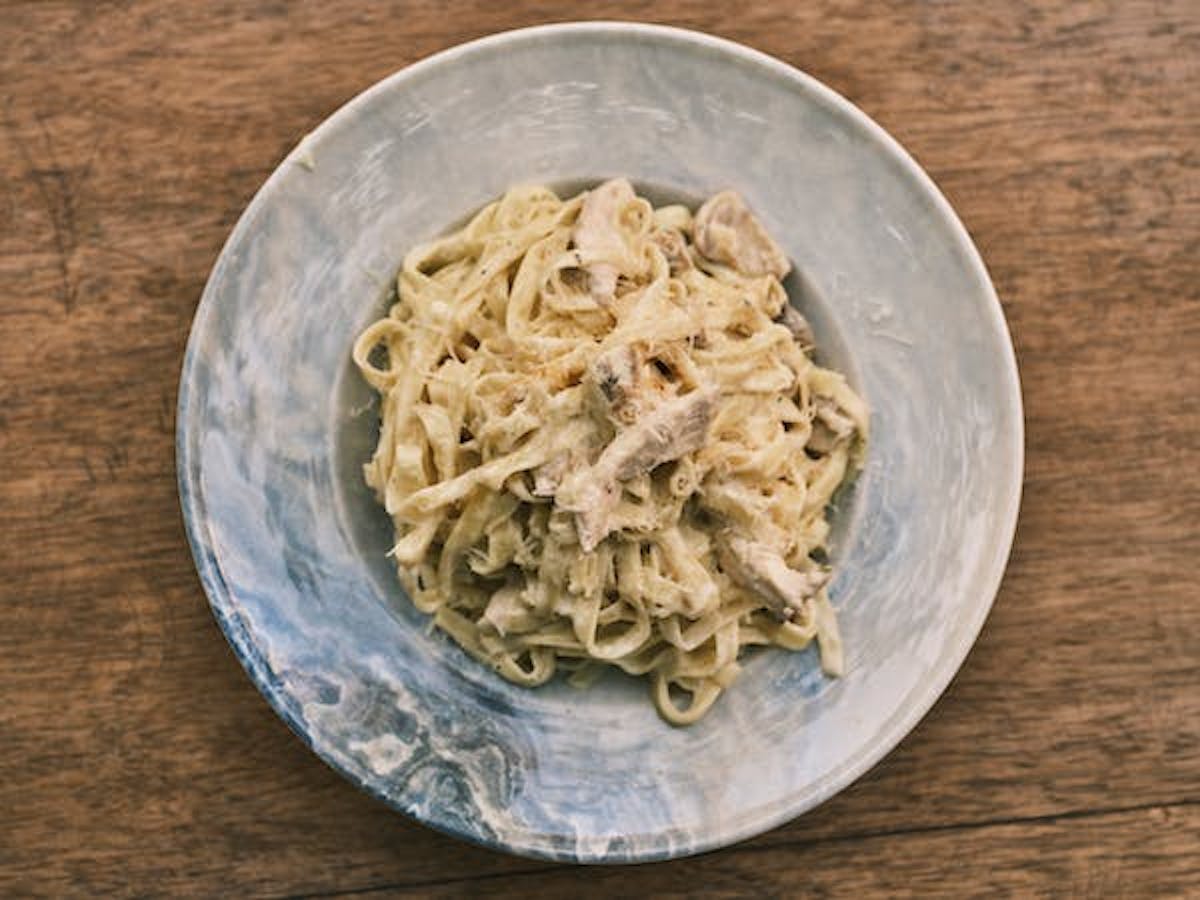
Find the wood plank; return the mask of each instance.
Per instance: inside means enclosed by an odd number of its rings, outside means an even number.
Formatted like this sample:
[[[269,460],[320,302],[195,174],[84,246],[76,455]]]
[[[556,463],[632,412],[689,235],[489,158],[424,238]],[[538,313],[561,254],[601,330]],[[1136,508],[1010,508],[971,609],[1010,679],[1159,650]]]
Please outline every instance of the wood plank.
[[[284,894],[447,882],[447,892],[561,890],[567,876],[537,863],[467,847],[404,820],[341,782],[288,733],[245,679],[208,614],[180,525],[173,470],[174,397],[184,343],[206,275],[244,204],[291,146],[344,100],[400,66],[475,35],[577,14],[568,3],[420,3],[8,3],[0,21],[0,324],[0,685],[0,891]],[[1026,494],[1010,571],[979,645],[941,703],[890,758],[826,807],[737,849],[688,864],[593,876],[598,886],[670,891],[685,871],[726,892],[896,892],[949,885],[1017,892],[1065,885],[1077,893],[1183,892],[1194,872],[1200,752],[1200,266],[1200,21],[1191,2],[1001,4],[755,4],[738,18],[694,0],[604,4],[594,14],[670,20],[748,42],[806,69],[860,104],[903,142],[936,178],[977,240],[1004,303],[1021,365],[1028,429]]]
[[[888,896],[986,897],[1005,896],[1135,897],[1181,897],[1191,894],[1200,880],[1200,810],[1193,806],[1157,807],[1077,818],[990,825],[978,828],[893,833],[719,853],[654,866],[605,868],[584,873],[566,867],[499,878],[466,878],[432,885],[380,884],[364,891],[399,896],[447,897],[574,896],[586,897],[629,896],[738,898],[794,896],[833,897]]]

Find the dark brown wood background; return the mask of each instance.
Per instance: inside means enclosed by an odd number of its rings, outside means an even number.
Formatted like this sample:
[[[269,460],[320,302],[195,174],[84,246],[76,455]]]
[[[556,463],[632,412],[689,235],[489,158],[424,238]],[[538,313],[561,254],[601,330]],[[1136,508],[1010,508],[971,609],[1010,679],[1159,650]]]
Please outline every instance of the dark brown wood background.
[[[852,2],[538,2],[78,2],[0,4],[0,894],[225,894],[269,897],[380,893],[519,896],[572,892],[718,896],[1045,893],[1090,897],[1200,892],[1200,7],[1195,0],[1096,3]],[[401,818],[340,780],[294,738],[254,691],[212,621],[185,543],[174,483],[173,422],[178,373],[194,307],[223,240],[251,195],[298,139],[351,96],[400,67],[463,40],[526,24],[583,17],[664,20],[744,41],[806,70],[861,106],[913,152],[955,204],[991,269],[1015,339],[1028,415],[1027,478],[1021,520],[1008,574],[980,642],[946,695],[910,737],[861,782],[813,813],[758,839],[691,861],[612,870],[559,867],[468,847]]]

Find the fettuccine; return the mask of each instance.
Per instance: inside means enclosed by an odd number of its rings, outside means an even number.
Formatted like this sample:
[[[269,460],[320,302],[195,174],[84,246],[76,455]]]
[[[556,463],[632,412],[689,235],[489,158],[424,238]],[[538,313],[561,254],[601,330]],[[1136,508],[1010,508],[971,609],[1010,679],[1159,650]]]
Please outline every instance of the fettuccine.
[[[463,229],[409,252],[398,278],[397,301],[356,342],[353,359],[381,398],[381,436],[364,475],[395,523],[394,559],[410,600],[469,653],[518,685],[539,685],[566,668],[575,683],[587,683],[605,665],[650,678],[656,709],[671,724],[698,721],[738,675],[741,649],[751,644],[801,649],[816,638],[824,671],[836,676],[843,668],[841,640],[826,590],[827,508],[836,489],[860,466],[868,429],[867,407],[841,376],[812,362],[812,333],[780,285],[791,264],[736,193],[718,193],[693,214],[683,206],[653,207],[620,178],[564,201],[544,187],[517,187],[478,213]]]

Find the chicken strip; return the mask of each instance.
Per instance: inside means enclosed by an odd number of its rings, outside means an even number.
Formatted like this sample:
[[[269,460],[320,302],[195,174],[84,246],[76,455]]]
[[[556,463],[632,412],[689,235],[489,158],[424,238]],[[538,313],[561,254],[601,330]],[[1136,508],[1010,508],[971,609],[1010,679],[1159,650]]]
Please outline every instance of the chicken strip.
[[[574,512],[580,543],[585,552],[591,552],[611,531],[611,515],[621,496],[622,484],[665,463],[700,448],[705,442],[714,407],[714,397],[711,391],[704,390],[690,393],[662,403],[634,424],[618,433],[602,452],[594,464],[576,471],[564,481],[554,500],[559,507]]]
[[[662,252],[668,263],[670,275],[676,277],[695,268],[689,252],[686,239],[678,229],[672,228],[661,228],[651,233],[650,239]]]
[[[852,436],[856,429],[856,425],[837,405],[832,399],[818,395],[815,400],[815,413],[812,432],[807,446],[819,453],[826,453],[832,450],[836,445]]]
[[[594,359],[587,373],[587,380],[593,389],[598,407],[609,420],[619,427],[633,425],[667,397],[669,389],[667,381],[650,366],[645,345],[639,341],[609,348]],[[660,353],[657,359],[662,359],[668,353]],[[694,386],[697,382],[693,379],[689,383]]]
[[[635,346],[628,344],[622,344],[605,351],[594,360],[590,368],[590,378],[608,406],[616,413],[625,405],[634,400],[640,386],[643,361]]]
[[[815,347],[815,336],[807,319],[791,304],[787,303],[783,307],[782,311],[775,321],[785,326],[791,333],[794,339],[803,349],[807,350]]]
[[[615,294],[619,269],[611,260],[623,258],[628,253],[619,224],[619,218],[622,208],[637,197],[626,179],[613,179],[602,184],[587,193],[572,233],[572,242],[587,262],[584,267],[588,275],[589,292],[598,303],[605,306]]]
[[[721,561],[732,578],[763,599],[767,606],[783,621],[790,621],[803,612],[805,603],[814,596],[829,581],[830,573],[819,569],[803,572],[790,568],[779,554],[764,545],[727,531],[720,540]]]
[[[713,261],[727,265],[747,276],[756,277],[770,274],[781,280],[790,270],[791,266],[784,253],[735,191],[722,191],[706,201],[696,214],[693,228],[695,246],[703,256]]]

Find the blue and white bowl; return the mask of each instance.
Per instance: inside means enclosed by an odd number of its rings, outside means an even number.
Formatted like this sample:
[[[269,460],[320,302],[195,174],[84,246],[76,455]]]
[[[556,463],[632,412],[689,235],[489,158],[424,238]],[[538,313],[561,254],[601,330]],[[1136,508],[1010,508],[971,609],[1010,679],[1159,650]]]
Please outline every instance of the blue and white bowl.
[[[765,55],[710,36],[669,28],[607,23],[541,27],[502,34],[441,53],[394,75],[353,100],[302,141],[254,198],[219,257],[196,315],[180,384],[177,467],[182,505],[197,567],[216,616],[244,667],[275,709],[321,758],[362,788],[434,828],[512,853],[579,862],[650,861],[708,850],[765,831],[804,812],[846,786],[894,747],[938,698],[970,649],[998,588],[1015,526],[1022,472],[1022,418],[1016,368],[1000,305],[969,236],[933,183],[891,138],[852,105],[811,78]],[[847,673],[839,680],[822,677],[814,651],[752,653],[741,678],[699,725],[677,730],[658,719],[643,683],[614,674],[582,694],[560,682],[533,691],[506,683],[436,632],[406,599],[387,558],[391,526],[362,482],[360,468],[376,442],[376,406],[350,362],[352,339],[385,308],[389,284],[407,248],[442,231],[519,181],[574,187],[625,174],[656,198],[701,198],[727,186],[742,192],[802,272],[787,285],[815,328],[823,360],[845,371],[872,407],[872,437],[865,471],[838,503],[832,592],[847,649]]]

